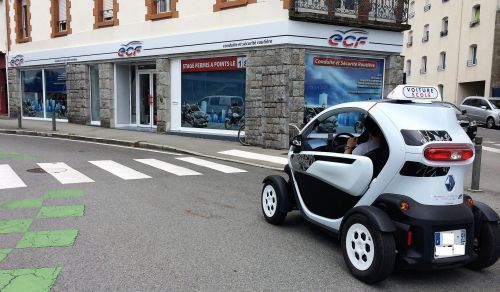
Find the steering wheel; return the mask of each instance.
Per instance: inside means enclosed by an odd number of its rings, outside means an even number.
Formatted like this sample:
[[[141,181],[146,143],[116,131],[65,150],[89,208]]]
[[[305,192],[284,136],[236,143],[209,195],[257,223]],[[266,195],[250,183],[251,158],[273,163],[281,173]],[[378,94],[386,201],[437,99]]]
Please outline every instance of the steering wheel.
[[[329,134],[329,136],[327,142],[327,151],[331,151],[338,152],[338,151],[337,147],[341,145],[338,141],[337,141],[339,137],[352,137],[350,138],[356,137],[350,133],[344,132],[343,132],[338,134],[333,138],[332,139],[333,134]]]
[[[352,134],[347,132],[344,132],[337,134],[334,139],[334,141],[335,143],[338,137],[344,137],[346,136],[352,138],[356,137]]]

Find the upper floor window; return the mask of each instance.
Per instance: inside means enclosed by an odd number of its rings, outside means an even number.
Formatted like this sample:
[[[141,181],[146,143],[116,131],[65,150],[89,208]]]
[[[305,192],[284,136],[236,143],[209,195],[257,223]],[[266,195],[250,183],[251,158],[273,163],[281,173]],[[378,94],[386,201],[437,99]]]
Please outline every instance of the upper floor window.
[[[30,0],[15,0],[14,6],[15,12],[16,34],[16,43],[20,43],[27,42],[31,41],[31,32],[30,17],[31,19],[30,10]]]
[[[467,66],[469,66],[469,67],[477,65],[477,46],[478,45],[474,44],[470,46],[469,53],[469,59],[467,62]]]
[[[118,15],[118,8],[119,10],[118,0],[94,0],[94,15],[95,19],[94,28],[98,28],[118,25],[119,23],[117,15]]]
[[[411,60],[407,60],[406,63],[406,71],[405,71],[408,77],[409,76],[411,75]]]
[[[431,0],[425,0],[424,11],[425,12],[430,10],[431,8]]]
[[[442,20],[442,28],[440,34],[441,37],[447,36],[448,34],[448,26],[449,22],[448,17],[444,17]]]
[[[176,11],[177,0],[146,0],[145,2],[147,9],[146,20],[156,20],[170,18],[174,18],[178,17],[178,11]]]
[[[408,33],[408,38],[407,47],[411,47],[413,43],[413,32],[411,29]]]
[[[423,56],[421,62],[421,66],[420,73],[422,74],[426,74],[427,72],[427,57],[425,56]]]
[[[472,18],[470,24],[471,27],[478,25],[480,22],[480,5],[478,4],[474,6],[473,5],[472,14]]]
[[[71,4],[70,0],[51,0],[51,20],[52,32],[51,37],[57,37],[66,35],[71,32],[70,25],[70,12],[69,14]]]
[[[429,41],[429,24],[426,24],[424,27],[422,42],[426,42]]]
[[[440,53],[440,59],[438,67],[438,71],[444,71],[446,68],[446,51],[445,53],[444,51]]]
[[[410,4],[409,9],[409,13],[408,17],[411,18],[415,17],[415,1],[412,1]]]
[[[248,4],[256,3],[258,1],[256,0],[216,0],[216,2],[213,6],[213,11],[215,12],[226,9],[238,7],[245,6]]]

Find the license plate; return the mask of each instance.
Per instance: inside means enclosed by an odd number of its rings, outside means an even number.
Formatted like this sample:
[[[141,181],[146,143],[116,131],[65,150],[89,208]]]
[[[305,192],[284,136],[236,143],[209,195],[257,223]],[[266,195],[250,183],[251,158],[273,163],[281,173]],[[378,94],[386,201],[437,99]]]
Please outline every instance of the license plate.
[[[435,239],[435,249],[434,258],[444,258],[465,255],[466,229],[459,229],[461,230],[445,231],[435,232],[434,241]]]

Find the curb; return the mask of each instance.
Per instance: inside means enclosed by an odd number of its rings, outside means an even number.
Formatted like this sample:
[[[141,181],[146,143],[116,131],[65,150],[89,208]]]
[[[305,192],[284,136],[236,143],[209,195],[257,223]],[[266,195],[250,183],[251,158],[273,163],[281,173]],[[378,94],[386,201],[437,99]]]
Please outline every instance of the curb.
[[[270,166],[228,158],[205,154],[193,151],[166,145],[157,144],[140,141],[133,141],[105,138],[84,136],[72,134],[55,133],[38,131],[24,130],[0,129],[0,134],[30,136],[71,140],[91,142],[102,144],[108,144],[128,147],[161,151],[166,152],[171,152],[202,157],[212,159],[241,164],[283,172],[283,168]]]

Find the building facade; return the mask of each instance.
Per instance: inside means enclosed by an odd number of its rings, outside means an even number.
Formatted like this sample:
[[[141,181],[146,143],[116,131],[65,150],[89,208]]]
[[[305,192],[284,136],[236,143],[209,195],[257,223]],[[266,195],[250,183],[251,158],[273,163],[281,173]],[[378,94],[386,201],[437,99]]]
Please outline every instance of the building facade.
[[[12,117],[20,114],[26,119],[51,119],[54,114],[57,120],[116,128],[151,129],[160,133],[173,132],[226,135],[235,135],[237,128],[224,123],[230,117],[245,117],[246,134],[251,144],[274,148],[286,148],[288,144],[288,123],[303,123],[306,110],[354,100],[378,99],[402,81],[403,63],[401,53],[403,40],[401,32],[409,27],[406,23],[408,4],[407,0],[170,0],[45,0],[7,0],[7,30],[10,49],[8,56],[9,112]]]
[[[446,101],[458,104],[467,96],[500,96],[500,71],[497,66],[500,60],[500,0],[414,0],[410,2],[409,15],[409,23],[412,28],[404,33],[404,42],[405,70],[408,84],[427,84],[439,86]]]

